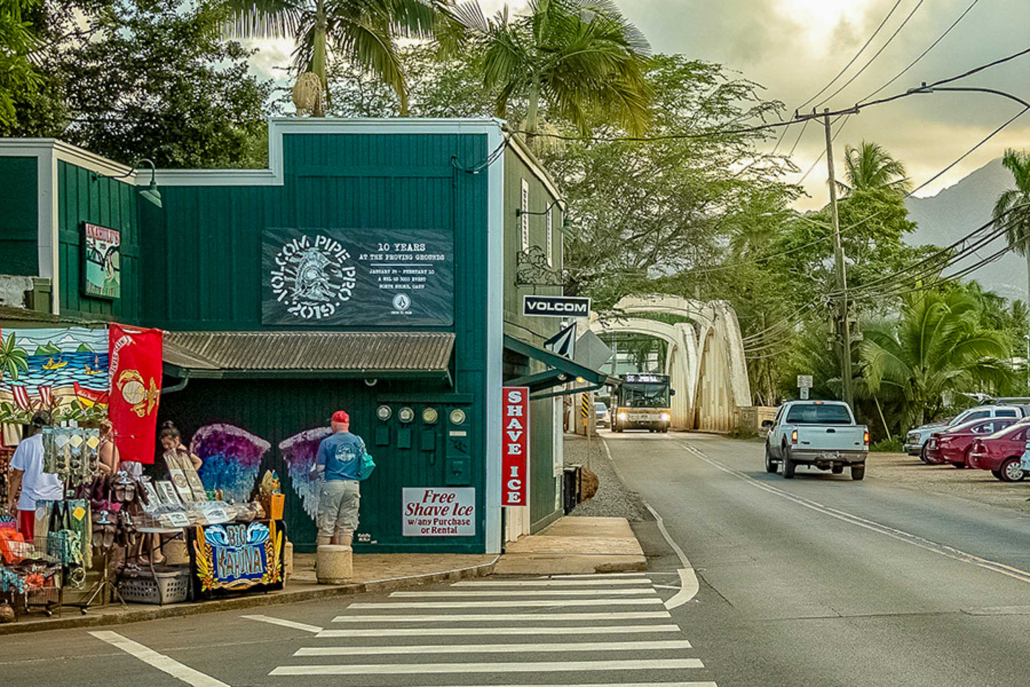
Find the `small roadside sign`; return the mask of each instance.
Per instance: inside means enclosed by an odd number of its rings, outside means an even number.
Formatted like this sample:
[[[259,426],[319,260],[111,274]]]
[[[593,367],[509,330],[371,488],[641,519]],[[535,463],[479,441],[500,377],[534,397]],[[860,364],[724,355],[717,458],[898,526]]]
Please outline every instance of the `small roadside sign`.
[[[813,375],[797,375],[797,385],[799,389],[807,389],[813,386]]]
[[[591,299],[583,297],[550,296],[534,295],[525,295],[523,302],[523,314],[529,316],[562,317],[588,317],[591,309]]]
[[[809,387],[800,387],[800,400],[809,400]]]

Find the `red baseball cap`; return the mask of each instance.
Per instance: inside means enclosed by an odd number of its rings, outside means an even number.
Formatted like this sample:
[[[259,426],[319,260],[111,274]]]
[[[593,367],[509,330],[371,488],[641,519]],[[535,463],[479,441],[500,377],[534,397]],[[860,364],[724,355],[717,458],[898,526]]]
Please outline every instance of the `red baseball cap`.
[[[340,410],[335,412],[332,416],[332,421],[336,423],[349,423],[350,420],[349,415],[346,411]]]

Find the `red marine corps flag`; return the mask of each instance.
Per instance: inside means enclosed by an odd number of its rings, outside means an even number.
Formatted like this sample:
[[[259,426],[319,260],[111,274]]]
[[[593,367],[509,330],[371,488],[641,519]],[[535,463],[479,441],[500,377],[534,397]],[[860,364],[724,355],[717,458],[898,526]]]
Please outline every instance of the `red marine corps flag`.
[[[122,459],[151,465],[154,461],[156,436],[156,421],[162,381],[163,359],[163,331],[156,329],[139,329],[111,323],[109,331],[110,382],[109,413],[115,435],[115,442]]]

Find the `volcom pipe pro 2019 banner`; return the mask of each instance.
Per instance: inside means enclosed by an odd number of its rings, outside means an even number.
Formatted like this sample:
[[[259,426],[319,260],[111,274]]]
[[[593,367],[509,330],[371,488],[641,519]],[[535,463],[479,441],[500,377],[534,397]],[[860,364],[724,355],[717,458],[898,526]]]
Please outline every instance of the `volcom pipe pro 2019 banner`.
[[[266,230],[263,236],[262,271],[262,323],[268,325],[301,326],[352,325],[369,326],[448,326],[454,323],[453,308],[454,274],[452,233],[440,230],[322,229],[275,228]]]

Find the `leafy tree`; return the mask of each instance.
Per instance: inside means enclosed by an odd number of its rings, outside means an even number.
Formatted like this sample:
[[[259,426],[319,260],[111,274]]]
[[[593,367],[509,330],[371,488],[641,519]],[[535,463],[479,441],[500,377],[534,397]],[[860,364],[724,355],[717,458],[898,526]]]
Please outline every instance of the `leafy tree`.
[[[847,193],[862,191],[874,191],[885,190],[903,195],[912,189],[911,182],[907,177],[904,165],[892,156],[880,145],[874,142],[863,141],[858,148],[849,145],[845,147],[844,168],[846,183],[840,181],[839,186]]]
[[[509,15],[507,7],[488,21],[476,5],[465,5],[461,17],[483,44],[486,87],[499,89],[495,102],[496,116],[507,117],[511,99],[524,97],[527,101],[526,130],[531,133],[538,132],[541,104],[545,103],[552,116],[572,123],[583,134],[589,133],[595,114],[600,112],[632,133],[641,134],[647,126],[651,93],[645,75],[649,46],[641,33],[625,19],[611,0],[530,0],[528,14]]]
[[[128,164],[145,156],[165,167],[253,167],[266,165],[265,118],[275,110],[267,106],[271,83],[259,81],[248,73],[250,52],[221,38],[226,12],[211,3],[182,0],[43,0],[25,15],[39,37],[39,48],[33,55],[43,80],[33,93],[16,94],[18,120],[13,126],[0,125],[0,136],[57,137]]]
[[[1006,235],[1009,247],[1027,260],[1028,274],[1028,294],[1030,294],[1030,152],[1008,149],[1003,156],[1003,165],[1013,174],[1015,187],[1004,192],[996,202],[993,212],[995,222],[1006,226]]]
[[[432,34],[438,11],[449,3],[424,0],[223,0],[231,14],[230,32],[233,36],[244,38],[291,38],[295,40],[294,67],[298,72],[313,72],[320,78],[325,93],[331,98],[327,66],[331,57],[341,57],[390,86],[399,98],[401,115],[406,117],[408,110],[408,96],[404,70],[396,42],[398,36],[421,38]],[[315,112],[316,116],[322,116],[325,112]]]
[[[979,306],[975,298],[959,290],[946,294],[930,291],[906,296],[899,319],[868,324],[863,330],[864,338],[861,348],[863,375],[872,393],[880,393],[896,402],[901,427],[920,425],[926,416],[935,416],[943,405],[944,393],[975,390],[1003,391],[1013,383],[1013,370],[1001,361],[1011,353],[1006,336],[995,330],[982,328],[979,323]]]
[[[10,377],[12,382],[17,382],[19,375],[19,370],[28,371],[28,352],[23,348],[16,345],[15,338],[13,331],[8,337],[6,343],[0,335],[0,379],[1,381],[5,373]]]
[[[30,53],[36,48],[37,40],[30,24],[22,14],[38,4],[38,0],[0,0],[0,127],[10,127],[17,119],[16,105],[19,98],[29,97],[35,91],[41,80],[29,58]]]
[[[64,91],[73,120],[61,137],[107,157],[129,163],[146,156],[160,167],[227,167],[258,166],[265,161],[251,157],[259,149],[254,142],[265,134],[266,105],[272,87],[247,74],[250,53],[237,43],[220,39],[224,13],[210,4],[191,5],[178,0],[122,2],[96,20],[89,40],[63,53],[60,66],[64,77]]]

